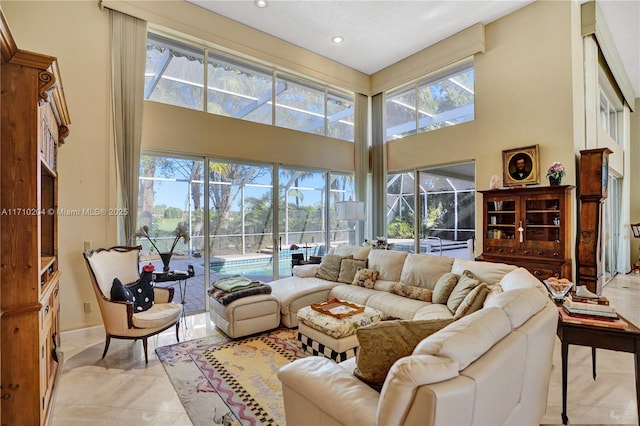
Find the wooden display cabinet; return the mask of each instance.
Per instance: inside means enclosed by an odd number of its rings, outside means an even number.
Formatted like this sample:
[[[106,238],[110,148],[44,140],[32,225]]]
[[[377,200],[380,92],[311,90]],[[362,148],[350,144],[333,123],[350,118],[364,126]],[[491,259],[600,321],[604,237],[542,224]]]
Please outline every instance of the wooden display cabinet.
[[[476,260],[500,262],[524,267],[541,280],[554,276],[571,279],[572,269],[570,233],[571,213],[571,193],[574,186],[547,186],[549,187],[517,188],[479,191],[483,196],[483,253]]]
[[[61,366],[62,354],[59,349],[59,295],[60,277],[57,240],[58,186],[57,152],[68,132],[69,118],[56,58],[18,49],[0,8],[0,79],[1,87],[0,104],[1,118],[0,141],[0,193],[2,216],[0,223],[1,243],[0,312],[0,354],[1,400],[0,421],[1,425],[43,425],[47,423]]]

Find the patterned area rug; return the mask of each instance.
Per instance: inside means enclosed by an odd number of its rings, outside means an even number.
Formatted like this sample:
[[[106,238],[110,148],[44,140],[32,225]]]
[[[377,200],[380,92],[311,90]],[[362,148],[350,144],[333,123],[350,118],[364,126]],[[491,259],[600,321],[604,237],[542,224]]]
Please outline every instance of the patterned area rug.
[[[157,348],[156,351],[188,414],[194,425],[285,425],[284,403],[282,397],[281,383],[277,377],[277,370],[282,366],[306,355],[300,349],[296,339],[297,331],[288,329],[278,329],[270,332],[235,341],[218,335]]]

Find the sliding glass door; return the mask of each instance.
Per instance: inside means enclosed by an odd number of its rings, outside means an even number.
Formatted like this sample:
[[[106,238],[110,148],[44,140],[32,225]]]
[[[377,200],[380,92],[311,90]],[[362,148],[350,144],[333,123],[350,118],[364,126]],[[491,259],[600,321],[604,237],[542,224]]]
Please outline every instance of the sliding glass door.
[[[219,278],[237,275],[264,282],[291,275],[291,255],[296,254],[308,260],[312,256],[324,256],[328,246],[347,243],[354,237],[355,223],[336,220],[336,202],[355,199],[353,175],[295,168],[212,159],[181,158],[159,155],[143,155],[140,166],[140,181],[138,226],[146,225],[159,250],[166,251],[172,244],[176,227],[181,224],[188,228],[190,237],[187,245],[180,241],[176,247],[170,265],[172,270],[186,270],[193,268],[196,275],[188,280],[185,298],[185,311],[190,312],[204,311],[208,287]],[[154,262],[157,271],[163,269],[157,252],[146,238],[139,238],[138,243],[143,245],[142,260]]]
[[[157,272],[162,272],[163,266],[157,250],[168,252],[176,237],[175,231],[179,225],[187,228],[190,237],[186,243],[181,238],[176,244],[169,264],[171,269],[187,271],[190,264],[194,269],[195,276],[189,279],[186,286],[181,292],[177,282],[165,282],[157,285],[176,287],[175,301],[180,302],[184,299],[186,311],[201,311],[205,309],[204,287],[205,273],[202,260],[204,252],[204,188],[203,179],[205,162],[201,159],[172,157],[156,155],[142,155],[140,165],[139,191],[137,227],[146,226],[154,246],[149,239],[140,236],[136,242],[142,246],[141,263],[153,263]]]
[[[224,276],[241,275],[253,280],[268,282],[273,278],[274,258],[276,251],[273,242],[273,167],[268,165],[257,165],[209,160],[209,266],[212,282]]]
[[[602,228],[601,232],[602,240],[601,255],[602,259],[604,280],[605,284],[613,278],[617,274],[619,231],[620,203],[619,182],[617,178],[610,174],[608,178],[609,180],[609,187],[608,196],[604,201],[602,208],[603,209]]]

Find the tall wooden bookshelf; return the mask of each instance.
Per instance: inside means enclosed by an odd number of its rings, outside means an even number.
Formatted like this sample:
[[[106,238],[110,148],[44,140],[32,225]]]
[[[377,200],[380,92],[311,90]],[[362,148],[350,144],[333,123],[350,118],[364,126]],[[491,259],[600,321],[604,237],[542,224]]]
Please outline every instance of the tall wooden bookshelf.
[[[0,148],[1,249],[0,304],[0,355],[1,399],[0,421],[2,425],[42,425],[47,423],[63,355],[59,349],[59,293],[60,277],[57,240],[58,180],[57,153],[68,133],[69,117],[56,58],[18,49],[3,14],[0,9],[0,45],[1,51],[0,74],[1,89],[0,102],[1,119]]]

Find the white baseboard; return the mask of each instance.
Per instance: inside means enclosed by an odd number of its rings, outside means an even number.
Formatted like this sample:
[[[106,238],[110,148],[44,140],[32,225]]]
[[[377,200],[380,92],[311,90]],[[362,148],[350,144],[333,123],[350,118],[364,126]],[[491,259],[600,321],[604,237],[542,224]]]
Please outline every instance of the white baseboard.
[[[72,340],[82,338],[95,338],[104,337],[105,333],[104,327],[102,324],[97,326],[88,327],[62,332],[60,333],[61,340],[65,341]]]

